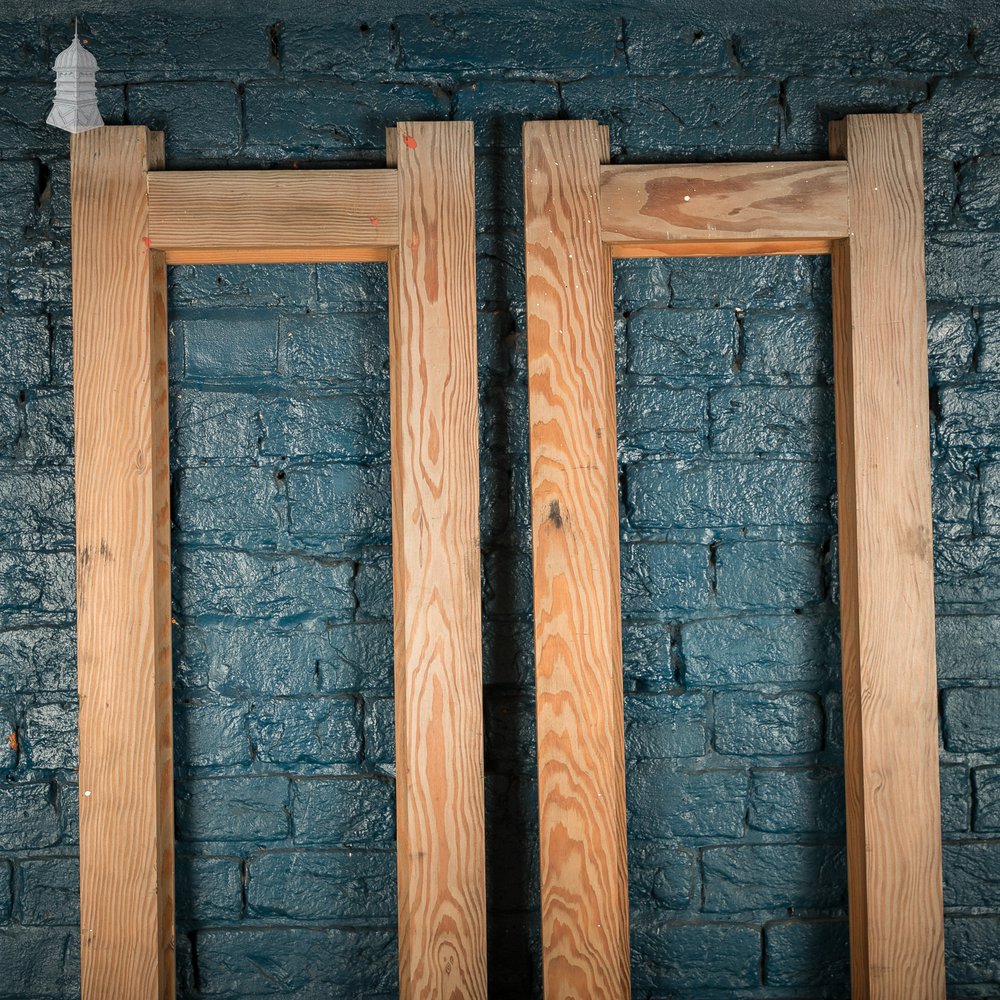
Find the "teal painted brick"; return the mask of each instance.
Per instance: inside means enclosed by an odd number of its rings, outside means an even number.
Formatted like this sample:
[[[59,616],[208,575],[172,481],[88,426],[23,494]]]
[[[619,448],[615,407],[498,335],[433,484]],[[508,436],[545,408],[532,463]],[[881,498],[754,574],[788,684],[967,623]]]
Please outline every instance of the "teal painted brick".
[[[7,458],[12,458],[19,438],[23,431],[24,418],[22,405],[15,390],[10,387],[4,387],[0,392],[0,456]]]
[[[352,582],[353,571],[350,563],[308,558],[290,554],[253,554],[239,551],[186,549],[174,562],[174,601],[184,615],[236,616],[285,624],[315,618],[347,620],[352,616],[355,604]]]
[[[268,844],[286,842],[290,834],[289,782],[287,778],[275,776],[255,776],[251,777],[190,779],[177,783],[175,794],[175,804],[178,841],[189,843],[219,841],[258,844]]]
[[[0,743],[0,773],[12,771],[17,766],[18,752],[18,736],[15,709],[11,706],[0,706],[0,734],[7,733],[7,739]]]
[[[758,986],[761,944],[759,928],[732,923],[689,923],[638,923],[631,931],[632,947],[635,958],[632,969],[632,988],[638,995],[655,997],[676,995],[683,991],[695,997],[713,991],[731,995],[731,991],[752,989]]]
[[[382,79],[394,75],[399,57],[398,32],[389,21],[358,18],[352,21],[342,20],[324,21],[323,30],[317,30],[315,24],[296,18],[281,22],[276,32],[278,44],[278,64],[284,76],[315,75],[331,75],[348,80]],[[273,55],[269,60],[274,65]]]
[[[8,626],[27,624],[40,624],[39,617],[46,613],[67,615],[75,605],[75,568],[73,552],[0,552],[0,605],[4,608]],[[81,560],[88,557],[81,552]]]
[[[365,549],[361,554],[360,560],[354,580],[354,591],[356,602],[356,617],[362,620],[392,620],[392,572],[391,553],[385,548]]]
[[[970,773],[964,765],[942,766],[940,770],[940,784],[942,816],[942,829],[947,833],[964,833],[969,830],[971,807],[972,807]]]
[[[457,90],[454,103],[455,117],[459,120],[471,120],[475,122],[475,138],[477,150],[493,148],[520,150],[522,143],[522,124],[527,121],[559,118],[560,102],[559,88],[554,84],[540,81],[522,82],[483,80]]]
[[[176,470],[175,479],[175,501],[172,512],[175,523],[180,531],[228,538],[238,536],[251,545],[256,541],[266,541],[280,538],[287,529],[286,499],[283,481],[284,472],[265,466],[224,467],[197,465]]]
[[[391,686],[392,658],[392,633],[390,624],[323,623],[319,631],[270,634],[253,631],[242,622],[239,628],[232,630],[186,626],[175,639],[179,675],[193,688],[207,687],[229,696],[263,696],[300,695]]]
[[[128,88],[129,118],[164,133],[166,156],[172,165],[208,159],[218,159],[233,156],[240,147],[240,104],[236,86],[229,82],[185,82],[130,84]]]
[[[979,382],[942,388],[940,392],[941,416],[938,421],[938,434],[943,443],[951,447],[970,448],[994,448],[1000,444],[1000,394],[990,383]]]
[[[292,800],[294,843],[301,846],[392,846],[395,834],[394,789],[391,783],[380,778],[366,777],[323,780],[297,780],[292,782]]]
[[[972,304],[997,305],[1000,301],[1000,249],[993,234],[981,232],[947,232],[934,235],[926,243],[927,293],[930,302],[949,301]]]
[[[762,844],[750,846],[713,847],[703,851],[704,909],[710,913],[736,913],[760,910],[838,910],[847,904],[846,856],[842,847],[824,845]]]
[[[974,768],[973,775],[975,790],[975,803],[973,815],[973,829],[978,833],[994,834],[1000,831],[1000,767],[994,765]]]
[[[535,750],[536,740],[534,700],[523,696],[495,692],[484,703],[484,757],[486,770],[504,773],[532,772],[536,766]]]
[[[758,684],[815,685],[830,681],[838,656],[834,621],[825,616],[784,614],[780,615],[743,615],[736,617],[697,620],[681,625],[681,644],[685,682],[690,685],[745,685]]]
[[[53,799],[52,790],[48,783],[15,783],[5,782],[0,788],[0,850],[11,851],[51,847],[58,842],[60,836],[59,819]]]
[[[60,928],[0,928],[0,967],[6,971],[0,986],[0,996],[6,1000],[24,1000],[28,997],[64,997],[73,995],[78,987],[79,952],[78,933]]]
[[[956,160],[988,153],[1000,152],[1000,140],[993,125],[1000,111],[1000,98],[994,81],[986,78],[953,79],[945,78],[934,88],[932,96],[921,109],[923,116],[924,141],[927,148]]]
[[[819,602],[823,595],[821,555],[814,546],[799,543],[757,542],[736,542],[720,545],[717,556],[717,596],[720,607],[743,610],[802,607]]]
[[[40,548],[72,543],[74,524],[74,482],[71,470],[54,468],[23,467],[0,470],[0,506],[4,511],[4,535],[9,540],[18,535],[22,548]]]
[[[58,389],[39,389],[27,392],[24,409],[25,415],[25,432],[22,440],[18,442],[18,457],[29,460],[64,459],[73,455],[72,398],[69,392]]]
[[[75,701],[31,705],[25,711],[23,724],[20,731],[21,749],[30,767],[46,769],[75,769],[78,763],[77,705]]]
[[[0,860],[0,922],[6,922],[10,916],[12,901],[13,868],[8,860]]]
[[[678,770],[670,761],[650,760],[632,764],[627,771],[627,799],[630,836],[637,840],[659,840],[673,838],[738,838],[744,835],[748,779],[745,771],[727,770],[692,771]]]
[[[686,695],[627,695],[624,702],[625,718],[625,752],[627,760],[660,759],[701,756],[706,752],[708,731],[708,713],[705,695],[700,692]]]
[[[832,455],[834,447],[833,393],[826,387],[793,388],[753,388],[718,389],[710,394],[711,449],[721,454],[746,455],[766,455],[786,457],[809,457]]]
[[[45,316],[13,316],[0,319],[0,364],[6,381],[27,386],[40,385],[48,381],[50,374],[49,351],[49,333]],[[4,165],[0,162],[0,186],[6,181],[1,170]],[[0,199],[0,218],[4,215],[4,206]]]
[[[634,374],[661,376],[674,379],[685,377],[725,377],[731,374],[735,359],[739,331],[734,313],[728,310],[704,309],[645,309],[628,316],[628,370]]]
[[[812,305],[814,292],[810,259],[805,257],[785,256],[756,257],[741,256],[732,258],[674,259],[669,261],[671,304],[678,308],[739,307],[746,312],[753,308],[804,308]]]
[[[1000,688],[955,688],[944,691],[942,717],[945,745],[948,750],[969,751],[1000,750]]]
[[[384,392],[365,394],[342,394],[309,398],[280,398],[266,403],[263,415],[266,434],[262,447],[263,454],[280,457],[345,458],[375,458],[387,456],[389,447],[389,417]]]
[[[370,263],[353,264],[321,264],[316,266],[316,277],[318,306],[323,313],[362,312],[373,314],[373,320],[388,332],[388,300],[387,269],[385,265]]]
[[[815,753],[822,747],[822,713],[816,696],[803,692],[791,692],[774,695],[742,691],[727,691],[715,693],[715,749],[721,753],[747,757],[778,756]]]
[[[190,306],[198,308],[232,307],[263,308],[288,308],[305,307],[313,304],[315,296],[315,272],[313,268],[299,264],[288,264],[263,267],[239,265],[179,265],[168,268],[168,303],[170,312],[180,306]]]
[[[222,312],[215,309],[211,314],[203,316],[185,315],[173,319],[171,323],[172,333],[183,340],[185,375],[192,378],[226,379],[237,377],[258,377],[276,373],[277,367],[278,318],[272,313],[245,311]]]
[[[692,614],[709,606],[711,594],[709,578],[709,549],[703,545],[664,543],[660,544],[626,544],[621,546],[621,579],[623,612],[625,616],[658,616],[671,619],[683,614]]]
[[[849,987],[849,939],[847,922],[843,920],[812,920],[804,922],[789,920],[770,923],[765,928],[765,982],[770,987],[825,989],[835,991],[837,995],[845,995]]]
[[[374,698],[366,700],[364,711],[364,753],[365,763],[388,769],[393,768],[395,759],[395,703],[393,698]]]
[[[935,593],[938,604],[951,612],[977,612],[981,614],[993,614],[1000,610],[1000,567],[995,560],[995,546],[992,539],[976,538],[950,539],[946,546],[940,546],[935,552]]]
[[[355,764],[360,761],[362,746],[362,716],[360,703],[352,697],[314,698],[303,699],[276,699],[257,703],[249,712],[248,729],[253,758],[265,766],[290,770],[321,768],[335,763]]]
[[[341,464],[323,464],[288,468],[286,475],[290,533],[295,539],[330,550],[355,547],[366,544],[385,544],[389,542],[391,520],[390,497],[390,470],[388,464],[369,466]]]
[[[178,926],[185,927],[207,923],[219,924],[236,923],[242,917],[242,866],[239,858],[191,856],[180,854],[175,859],[175,883],[177,895],[176,908]]]
[[[61,844],[70,847],[79,846],[79,789],[75,782],[58,782],[54,783],[55,795],[59,816],[59,824],[61,832]]]
[[[962,166],[959,176],[959,215],[964,223],[978,229],[995,230],[1000,222],[1000,157],[994,154],[975,158]]]
[[[1000,934],[1000,918],[989,915],[977,917],[945,917],[946,974],[950,986],[966,983],[979,985],[994,989],[1000,984],[1000,954],[997,950],[996,943]]]
[[[636,16],[630,15],[627,20],[627,49],[629,72],[645,76],[679,76],[685,79],[702,75],[722,75],[735,72],[739,69],[731,40],[723,28],[716,28],[714,24],[667,25],[659,18],[636,12]]]
[[[17,865],[17,878],[18,922],[26,926],[47,925],[78,925],[80,916],[79,895],[79,861],[75,858],[50,858],[43,860],[24,860]]]
[[[530,615],[533,604],[531,553],[518,548],[497,548],[486,556],[483,563],[484,589],[484,613],[498,617]]]
[[[394,919],[396,907],[394,854],[344,851],[265,853],[251,859],[248,868],[247,899],[249,917],[270,922],[283,920],[304,921],[356,921],[378,919],[388,922]]]
[[[173,716],[175,756],[185,767],[248,767],[251,760],[251,745],[247,733],[246,706],[240,703],[227,702],[191,703],[185,699],[175,704]]]
[[[407,87],[394,84],[367,83],[361,86],[349,82],[325,81],[294,83],[255,81],[245,85],[245,108],[246,138],[242,152],[249,158],[281,162],[299,158],[306,159],[365,158],[370,162],[384,161],[385,129],[401,121],[448,118],[448,104],[446,94],[434,87]]]
[[[856,80],[834,77],[816,77],[810,76],[788,80],[786,91],[787,116],[783,126],[781,146],[784,151],[825,155],[828,147],[828,125],[830,121],[842,119],[846,114],[865,113],[895,113],[907,111],[924,100],[927,88],[922,80],[882,79]]]
[[[235,1000],[239,998],[299,995],[320,992],[326,995],[378,997],[389,996],[395,990],[397,977],[397,943],[394,935],[384,930],[280,928],[257,928],[213,929],[201,931],[196,935],[200,992],[202,996]]]
[[[380,312],[338,312],[306,315],[281,315],[281,348],[284,353],[283,371],[297,384],[326,383],[347,383],[366,378],[388,378],[388,318]]]
[[[949,159],[931,155],[935,151],[925,148],[924,173],[925,211],[924,218],[926,232],[950,227],[955,223],[957,216],[956,207],[959,196],[959,182],[954,162]]]
[[[696,461],[642,462],[627,468],[627,510],[631,523],[638,529],[709,528],[717,530],[750,526],[809,525],[830,524],[830,498],[835,486],[835,470],[825,465],[793,461]]]
[[[623,633],[623,669],[627,683],[640,684],[646,689],[653,689],[676,686],[675,674],[677,666],[674,647],[674,631],[671,625],[662,622],[624,621],[622,625]]]
[[[49,628],[36,624],[23,628],[13,628],[9,631],[0,631],[0,689],[11,694],[33,694],[56,692],[76,692],[76,637],[72,629],[67,627]]]
[[[667,910],[684,910],[690,906],[698,878],[695,852],[672,844],[638,843],[632,841],[629,846],[629,899],[632,912]]]
[[[615,18],[577,13],[570,31],[557,19],[534,13],[524,12],[515,17],[488,18],[462,13],[438,15],[408,14],[397,19],[400,34],[401,68],[413,74],[452,77],[511,75],[546,78],[610,72],[624,68],[624,60],[618,50],[619,28]]]
[[[1000,841],[945,843],[943,847],[944,903],[945,907],[972,907],[995,908],[1000,906]]]
[[[805,834],[842,835],[845,828],[845,795],[843,773],[815,768],[775,769],[754,769],[751,778],[749,809],[749,824],[752,829],[766,833],[801,835]]]
[[[20,156],[46,155],[65,155],[66,134],[45,124],[51,106],[54,90],[54,76],[47,65],[41,72],[36,71],[33,76],[45,78],[46,83],[0,82],[0,149],[16,150]],[[99,81],[98,104],[106,125],[123,123],[125,105],[123,88],[114,86],[105,86]]]
[[[176,460],[199,459],[245,459],[256,454],[264,434],[261,412],[263,401],[248,393],[203,391],[186,388],[172,394],[172,455]]]
[[[581,119],[596,118],[610,126],[612,152],[627,149],[630,155],[646,158],[698,153],[710,157],[719,155],[720,147],[731,157],[772,149],[778,129],[777,86],[769,81],[729,78],[704,80],[695,88],[686,81],[656,78],[619,80],[596,77],[564,85],[561,92],[568,117]]]
[[[801,309],[790,311],[768,311],[753,309],[746,313],[743,322],[743,357],[741,371],[756,380],[764,379],[778,382],[808,384],[828,382],[832,377],[832,337],[831,320],[827,313],[812,309]]]
[[[997,534],[1000,530],[1000,464],[994,461],[980,464],[980,471],[979,475],[980,487],[978,498],[978,516],[979,522],[990,534]]]
[[[975,353],[975,363],[977,371],[987,373],[994,373],[1000,370],[1000,311],[993,309],[977,310],[979,317],[979,339]]]

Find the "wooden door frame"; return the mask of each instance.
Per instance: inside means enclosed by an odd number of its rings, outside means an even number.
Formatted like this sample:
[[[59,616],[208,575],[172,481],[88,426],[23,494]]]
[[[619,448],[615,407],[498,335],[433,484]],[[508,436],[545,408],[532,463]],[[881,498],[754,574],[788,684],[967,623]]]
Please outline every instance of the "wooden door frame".
[[[163,135],[140,127],[107,127],[72,136],[71,154],[80,767],[81,973],[83,1000],[163,1000],[175,994],[172,698],[166,266],[180,264],[384,261],[390,269],[390,372],[400,997],[457,996],[486,999],[485,890],[473,132],[469,122],[408,122],[388,131],[386,169],[164,171]]]
[[[630,993],[612,269],[612,258],[810,253],[832,255],[845,759],[852,995],[857,1000],[943,1000],[945,993],[928,418],[921,121],[918,115],[852,115],[830,126],[831,161],[609,166],[608,130],[592,121],[532,122],[524,127],[525,214],[543,953],[546,998],[594,996],[619,1000]]]

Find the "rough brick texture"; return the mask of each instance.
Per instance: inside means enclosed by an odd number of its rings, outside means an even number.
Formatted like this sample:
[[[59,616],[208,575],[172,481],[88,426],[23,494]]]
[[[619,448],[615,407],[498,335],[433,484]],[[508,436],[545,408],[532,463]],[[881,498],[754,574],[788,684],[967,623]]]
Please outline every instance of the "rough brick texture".
[[[596,116],[610,126],[615,161],[825,156],[826,122],[847,112],[915,110],[925,114],[930,362],[928,418],[933,455],[942,720],[942,776],[950,996],[1000,995],[1000,262],[1000,34],[995,19],[861,16],[843,26],[654,15],[494,13],[333,20],[304,8],[279,20],[260,2],[242,13],[92,14],[79,25],[101,62],[101,105],[107,121],[164,128],[171,167],[381,162],[384,127],[402,118],[472,118],[476,130],[491,996],[541,996],[534,742],[520,125],[527,118]],[[395,874],[386,276],[376,264],[172,268],[169,276],[175,635],[179,995],[212,998],[303,996],[387,998],[395,994]],[[844,998],[848,990],[839,672],[829,263],[809,257],[728,260],[637,260],[616,264],[629,851],[635,996],[684,1000]],[[0,23],[0,926],[0,998],[74,997],[78,972],[69,187],[66,135],[44,126],[54,56],[69,40],[66,17]]]

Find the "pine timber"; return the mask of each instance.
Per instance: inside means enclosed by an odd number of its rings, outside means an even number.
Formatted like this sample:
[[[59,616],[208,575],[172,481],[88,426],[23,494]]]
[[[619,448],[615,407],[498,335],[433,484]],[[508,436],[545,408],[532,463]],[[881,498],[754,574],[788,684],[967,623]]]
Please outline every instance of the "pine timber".
[[[81,912],[81,976],[83,1000],[161,1000],[174,996],[174,863],[168,445],[166,333],[166,278],[163,254],[148,248],[147,170],[163,168],[163,136],[138,126],[91,130],[72,137],[72,247],[75,421]]]
[[[524,191],[528,313],[528,364],[531,456],[537,728],[544,986],[546,998],[627,998],[630,987],[627,886],[617,454],[611,254],[600,233],[600,163],[608,157],[607,135],[593,122],[532,122],[524,126]]]

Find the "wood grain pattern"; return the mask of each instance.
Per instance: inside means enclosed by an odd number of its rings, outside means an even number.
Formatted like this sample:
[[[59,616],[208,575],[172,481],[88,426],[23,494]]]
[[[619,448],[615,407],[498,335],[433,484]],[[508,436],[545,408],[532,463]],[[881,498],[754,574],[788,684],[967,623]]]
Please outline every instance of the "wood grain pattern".
[[[174,997],[174,922],[170,611],[169,487],[167,428],[166,285],[163,255],[148,249],[147,169],[163,167],[163,137],[144,128],[106,127],[72,136],[72,236],[76,494],[81,910],[81,971],[83,1000]]]
[[[151,246],[165,252],[168,263],[265,263],[311,261],[385,260],[388,249],[398,244],[399,230],[396,172],[392,170],[348,169],[341,170],[175,171],[148,175]]]
[[[483,780],[478,444],[473,131],[469,122],[401,123],[396,128],[401,244],[390,260],[390,352],[397,801],[397,840],[400,997],[405,998],[486,998],[484,785]]]
[[[926,297],[924,275],[921,119],[912,115],[858,115],[831,126],[831,153],[847,158],[851,235],[834,248],[836,424],[837,428],[843,681],[852,970],[852,996],[859,1000],[941,1000],[945,996],[929,447],[928,443]]]
[[[831,253],[835,241],[824,238],[799,238],[794,240],[745,240],[731,241],[718,239],[709,241],[681,239],[658,243],[619,243],[610,245],[614,259],[757,256],[792,255],[809,254],[826,255]]]
[[[717,240],[732,244],[783,244],[785,253],[815,252],[796,247],[802,240],[811,248],[817,241],[824,242],[847,236],[847,166],[840,161],[736,163],[604,166],[601,172],[601,221],[603,241],[616,245],[616,256],[625,256],[621,244],[660,244],[666,257],[674,243],[695,242],[707,244]],[[734,247],[727,255],[748,252]]]
[[[628,920],[614,345],[610,249],[601,240],[599,192],[601,162],[608,154],[606,133],[592,121],[533,122],[524,126],[524,183],[527,280],[537,726],[544,982],[546,998],[626,998],[630,991]]]

